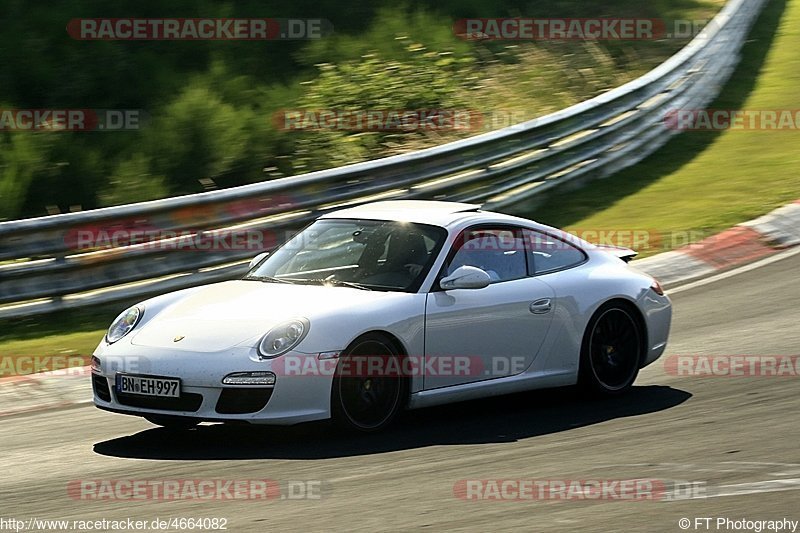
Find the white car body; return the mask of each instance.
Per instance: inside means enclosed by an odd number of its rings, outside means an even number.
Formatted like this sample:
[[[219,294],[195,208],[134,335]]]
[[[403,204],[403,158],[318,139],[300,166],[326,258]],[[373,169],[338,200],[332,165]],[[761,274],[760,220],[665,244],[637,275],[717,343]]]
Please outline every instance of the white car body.
[[[569,242],[585,252],[586,260],[570,268],[493,284],[481,289],[440,290],[437,279],[456,236],[476,225],[512,226],[552,235],[562,235],[558,230],[524,219],[480,210],[478,206],[445,202],[403,201],[370,204],[324,215],[322,219],[348,219],[398,221],[439,226],[447,231],[448,238],[416,292],[391,292],[325,285],[296,285],[235,280],[196,287],[159,296],[142,303],[143,315],[131,332],[113,344],[102,341],[94,353],[97,360],[93,378],[108,383],[107,401],[95,394],[94,402],[100,408],[126,414],[182,416],[207,421],[240,421],[269,424],[290,424],[331,418],[332,375],[278,375],[265,406],[254,413],[219,413],[216,406],[223,389],[222,378],[234,372],[269,371],[285,363],[284,358],[334,358],[363,333],[381,332],[396,340],[404,353],[427,358],[461,353],[484,360],[489,369],[498,355],[513,357],[525,364],[486,376],[411,376],[407,405],[409,409],[526,390],[577,384],[581,347],[591,316],[607,301],[624,300],[637,308],[645,325],[644,337],[646,345],[639,367],[652,363],[665,351],[671,320],[670,299],[653,289],[653,278],[639,272],[605,250],[575,238]],[[181,395],[198,394],[203,398],[196,410],[166,410],[119,402],[114,376],[119,372],[180,378]],[[288,354],[265,360],[259,353],[259,341],[274,325],[301,316],[311,325],[306,336]],[[548,307],[536,313],[531,305],[543,300]]]

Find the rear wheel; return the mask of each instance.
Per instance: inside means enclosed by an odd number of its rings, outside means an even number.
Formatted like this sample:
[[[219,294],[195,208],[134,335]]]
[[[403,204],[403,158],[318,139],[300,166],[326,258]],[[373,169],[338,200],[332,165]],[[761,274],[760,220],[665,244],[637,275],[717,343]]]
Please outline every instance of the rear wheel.
[[[644,334],[634,313],[626,304],[611,302],[604,305],[597,311],[588,324],[583,341],[580,365],[580,382],[585,390],[603,395],[610,396],[622,394],[631,388],[638,374],[642,357],[642,339]]]
[[[199,420],[187,417],[164,415],[154,415],[152,416],[146,416],[145,419],[154,424],[172,430],[187,430],[197,426],[200,422]]]
[[[340,357],[333,382],[331,397],[332,414],[336,424],[346,430],[364,432],[377,432],[387,427],[403,408],[408,392],[408,379],[391,370],[401,368],[402,356],[390,340],[379,334],[368,334],[356,340]],[[380,359],[380,363],[373,366],[368,362],[374,358]],[[376,372],[364,372],[363,369],[381,369]]]

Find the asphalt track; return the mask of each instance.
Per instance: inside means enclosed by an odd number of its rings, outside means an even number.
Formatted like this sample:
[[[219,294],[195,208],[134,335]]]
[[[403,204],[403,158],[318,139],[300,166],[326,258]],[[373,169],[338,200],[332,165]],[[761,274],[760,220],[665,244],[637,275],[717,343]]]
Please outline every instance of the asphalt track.
[[[0,422],[0,451],[4,473],[0,474],[0,518],[68,520],[187,517],[227,517],[229,531],[414,530],[537,531],[680,531],[680,518],[783,519],[800,520],[800,422],[798,397],[800,378],[678,377],[667,373],[661,361],[644,370],[630,396],[602,402],[578,399],[571,389],[530,393],[412,412],[386,434],[356,438],[331,434],[326,426],[315,425],[286,429],[264,429],[211,425],[177,436],[139,419],[107,413],[88,406],[6,419]],[[674,294],[675,318],[668,354],[800,354],[800,254],[772,264]],[[82,479],[211,479],[317,480],[323,483],[320,500],[226,501],[83,501],[67,496],[67,483]],[[461,479],[521,479],[569,480],[646,478],[704,483],[705,494],[678,501],[468,501],[455,497],[453,487]],[[713,520],[709,528],[692,526],[688,531],[722,531]]]

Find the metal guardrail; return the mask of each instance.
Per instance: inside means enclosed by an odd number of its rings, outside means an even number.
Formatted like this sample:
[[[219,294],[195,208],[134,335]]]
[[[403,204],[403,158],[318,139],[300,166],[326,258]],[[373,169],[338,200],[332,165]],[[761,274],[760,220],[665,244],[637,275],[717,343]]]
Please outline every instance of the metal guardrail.
[[[300,227],[320,214],[339,207],[383,199],[422,198],[484,203],[488,209],[499,209],[566,182],[603,177],[638,162],[664,144],[676,132],[663,126],[667,110],[703,108],[717,95],[739,61],[740,48],[766,0],[730,0],[702,32],[674,56],[645,75],[611,91],[552,114],[506,128],[416,152],[234,188],[96,210],[0,223],[0,318],[21,316],[140,297],[241,275],[253,250],[190,252],[150,243],[89,251],[76,249],[75,242],[82,231],[156,227],[163,233],[201,232],[209,238],[233,230],[282,232]]]

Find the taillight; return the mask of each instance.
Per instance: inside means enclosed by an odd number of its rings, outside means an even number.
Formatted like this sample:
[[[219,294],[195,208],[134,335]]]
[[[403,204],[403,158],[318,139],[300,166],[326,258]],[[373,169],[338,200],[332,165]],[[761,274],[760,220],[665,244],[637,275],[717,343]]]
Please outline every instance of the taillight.
[[[662,296],[664,295],[664,291],[662,287],[659,282],[655,279],[654,278],[651,285],[651,289],[659,295]]]

